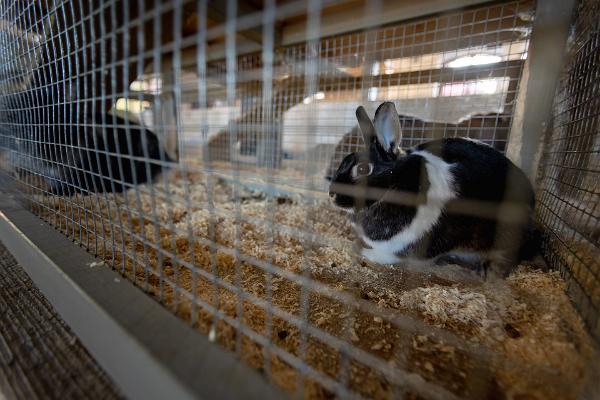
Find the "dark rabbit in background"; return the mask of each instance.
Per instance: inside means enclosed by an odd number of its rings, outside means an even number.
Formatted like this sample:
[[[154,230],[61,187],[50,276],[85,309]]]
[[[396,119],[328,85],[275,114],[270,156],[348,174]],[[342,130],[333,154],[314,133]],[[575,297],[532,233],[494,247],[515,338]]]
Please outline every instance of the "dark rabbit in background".
[[[96,103],[81,95],[84,90],[85,80],[69,74],[77,63],[66,55],[58,57],[47,50],[54,37],[50,25],[44,27],[43,20],[30,31],[24,31],[15,24],[0,19],[0,33],[11,39],[2,42],[0,58],[5,67],[0,73],[0,146],[3,158],[10,157],[10,163],[21,177],[36,177],[45,181],[46,190],[56,195],[69,195],[78,192],[121,192],[131,185],[149,182],[164,169],[167,162],[171,161],[155,133],[134,122],[120,118],[109,113],[93,111],[102,93],[89,93]]]
[[[356,114],[367,147],[365,151],[348,154],[341,163],[331,182],[330,194],[335,204],[348,212],[354,229],[364,244],[362,255],[370,261],[381,264],[396,264],[410,259],[433,260],[438,264],[451,263],[471,268],[484,275],[506,276],[520,260],[532,259],[538,252],[540,235],[530,216],[535,202],[533,189],[526,175],[501,153],[486,144],[471,139],[453,138],[435,140],[421,144],[404,152],[397,147],[401,134],[400,121],[393,102],[380,104],[373,123],[362,106],[358,108]]]
[[[23,176],[37,176],[47,183],[47,191],[59,195],[71,195],[78,192],[120,192],[132,185],[150,182],[162,171],[171,159],[164,150],[157,136],[151,131],[131,121],[106,113],[83,112],[85,107],[56,84],[34,86],[16,93],[3,96],[0,109],[2,145],[3,150],[9,152],[17,173]]]

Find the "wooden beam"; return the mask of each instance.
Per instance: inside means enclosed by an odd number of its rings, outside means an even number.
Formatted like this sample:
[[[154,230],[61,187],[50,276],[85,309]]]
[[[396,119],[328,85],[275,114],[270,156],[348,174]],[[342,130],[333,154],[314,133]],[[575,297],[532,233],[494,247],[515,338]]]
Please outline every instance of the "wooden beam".
[[[207,18],[218,23],[225,23],[227,14],[226,1],[220,1],[209,1],[207,5]],[[255,27],[238,31],[239,35],[251,41],[262,45],[263,38],[262,37],[262,25],[258,25]],[[237,3],[238,12],[238,16],[259,12],[262,10],[254,7],[247,2],[242,1]],[[281,43],[281,23],[275,23],[274,40],[275,46],[279,46]]]
[[[354,1],[346,7],[336,7],[333,12],[328,12],[327,7],[322,11],[321,21],[320,36],[324,37],[368,29],[400,21],[405,21],[416,18],[460,9],[490,2],[489,0],[423,0],[418,1],[410,0],[383,0],[380,10],[368,6],[368,0]],[[307,36],[307,24],[305,19],[298,22],[286,25],[283,31],[282,44],[283,46],[304,42]]]

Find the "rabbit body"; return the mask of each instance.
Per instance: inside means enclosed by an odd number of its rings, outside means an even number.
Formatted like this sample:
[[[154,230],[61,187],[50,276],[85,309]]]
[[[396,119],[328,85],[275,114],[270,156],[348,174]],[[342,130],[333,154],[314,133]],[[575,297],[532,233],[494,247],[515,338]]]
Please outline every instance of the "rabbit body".
[[[361,130],[369,146],[367,152],[351,153],[344,158],[332,180],[330,194],[335,204],[349,212],[352,225],[365,246],[361,254],[370,261],[381,264],[396,264],[407,258],[432,259],[439,263],[450,262],[474,268],[479,272],[506,275],[519,260],[532,257],[537,251],[538,233],[530,217],[535,201],[533,189],[526,175],[501,153],[487,145],[470,139],[450,138],[427,142],[401,153],[396,150],[400,129],[394,103],[384,103],[377,109],[374,124],[363,113],[357,112]]]

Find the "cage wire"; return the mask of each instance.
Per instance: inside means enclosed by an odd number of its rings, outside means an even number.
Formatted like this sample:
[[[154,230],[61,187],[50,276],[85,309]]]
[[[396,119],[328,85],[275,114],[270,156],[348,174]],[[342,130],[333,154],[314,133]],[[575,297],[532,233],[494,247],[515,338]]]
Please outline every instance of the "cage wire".
[[[540,167],[539,204],[538,211],[540,219],[545,225],[549,236],[545,250],[548,258],[554,267],[564,273],[574,300],[595,337],[600,337],[600,223],[600,194],[599,190],[600,156],[600,138],[598,120],[598,109],[600,97],[600,89],[597,82],[600,71],[599,55],[600,35],[600,22],[597,17],[600,7],[598,1],[586,1],[579,4],[569,43],[569,55],[557,90],[552,131],[548,133]]]
[[[196,147],[209,140],[210,150],[207,156],[214,161],[229,161],[233,150],[241,163],[256,166],[277,166],[278,174],[293,176],[293,170],[310,156],[312,174],[321,177],[334,152],[338,156],[359,147],[361,138],[351,132],[355,124],[354,109],[364,101],[371,102],[371,112],[381,100],[394,98],[403,112],[403,145],[409,146],[434,138],[456,136],[478,138],[504,151],[509,129],[513,102],[526,52],[531,22],[531,4],[514,4],[475,11],[458,13],[361,32],[319,39],[318,45],[311,56],[318,59],[315,74],[318,78],[313,94],[307,95],[305,65],[307,50],[305,43],[279,48],[273,59],[273,97],[271,114],[276,128],[282,133],[262,131],[261,60],[260,53],[238,56],[236,76],[237,101],[231,105],[227,105],[225,83],[226,61],[211,62],[207,67],[205,82],[211,112],[206,116],[198,112],[198,74],[193,57],[184,57],[182,63],[180,112],[182,116],[181,139],[191,158],[198,160]],[[444,68],[454,60],[475,55],[483,52],[498,63],[483,64],[475,68]],[[172,77],[152,73],[135,82],[132,87],[152,92]],[[315,142],[309,144],[306,120],[311,109],[318,113]],[[236,117],[237,140],[232,149],[229,145],[228,118],[231,114]],[[143,120],[151,127],[156,113],[149,107],[141,112]],[[166,87],[161,94],[162,99],[172,97]],[[346,141],[338,143],[346,133]],[[204,124],[207,131],[201,133]]]
[[[402,147],[436,138],[461,136],[477,139],[505,151],[521,75],[526,59],[535,6],[531,1],[498,2],[351,32],[329,33],[329,23],[350,7],[342,2],[322,0],[274,2],[138,1],[0,1],[0,141],[2,169],[11,175],[27,207],[103,260],[204,334],[264,373],[267,379],[298,397],[382,398],[386,397],[479,398],[498,392],[533,392],[575,398],[574,386],[583,381],[592,346],[570,309],[555,275],[525,272],[512,280],[510,288],[454,286],[451,279],[412,271],[396,272],[369,266],[355,257],[350,227],[343,216],[326,203],[326,178],[345,155],[364,146],[353,113],[359,104],[371,112],[384,100],[392,100],[401,114]],[[590,251],[597,250],[597,170],[595,99],[579,77],[597,76],[597,30],[585,29],[573,66],[564,82],[554,133],[546,158],[549,167],[542,181],[540,215],[568,255],[581,263],[571,271],[589,302],[588,324],[597,320],[598,271],[567,240],[573,240]],[[533,286],[554,302],[550,320],[535,319],[543,306],[527,297]],[[359,13],[383,12],[388,2],[352,2]],[[524,342],[505,342],[534,331],[552,333],[536,337],[539,348]],[[578,346],[564,346],[550,354],[545,350],[566,337],[578,339]],[[596,230],[588,234],[577,220]],[[569,334],[557,329],[568,324]]]

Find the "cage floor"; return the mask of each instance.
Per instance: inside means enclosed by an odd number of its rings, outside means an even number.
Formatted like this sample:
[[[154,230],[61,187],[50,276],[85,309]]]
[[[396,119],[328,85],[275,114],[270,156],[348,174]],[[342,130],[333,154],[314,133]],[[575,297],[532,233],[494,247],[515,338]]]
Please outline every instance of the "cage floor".
[[[123,397],[107,375],[95,362],[79,341],[61,319],[6,248],[0,242],[0,398],[16,399],[89,399],[93,398],[112,399],[119,399]]]
[[[413,398],[427,398],[423,391],[430,383],[462,398],[576,399],[596,391],[598,351],[565,293],[565,284],[557,272],[540,272],[523,265],[505,281],[482,282],[453,267],[424,269],[372,266],[357,258],[352,250],[353,235],[344,214],[321,203],[307,203],[298,198],[268,196],[212,175],[174,172],[162,181],[123,193],[58,198],[36,195],[33,210],[95,253],[182,318],[266,374],[272,382],[292,393],[302,388],[302,398],[334,398],[332,383],[341,382],[355,393],[368,398],[391,398],[403,394]],[[274,348],[296,357],[324,380],[308,376],[301,381],[298,366],[275,351],[266,351],[256,336],[267,338]],[[304,317],[328,336],[319,335],[297,324]],[[341,357],[339,349],[342,342],[359,351]],[[310,289],[301,289],[301,279],[308,279]],[[271,313],[267,304],[272,303],[279,311]],[[213,278],[217,277],[223,284],[217,289]],[[396,376],[406,377],[407,381],[397,380]]]

